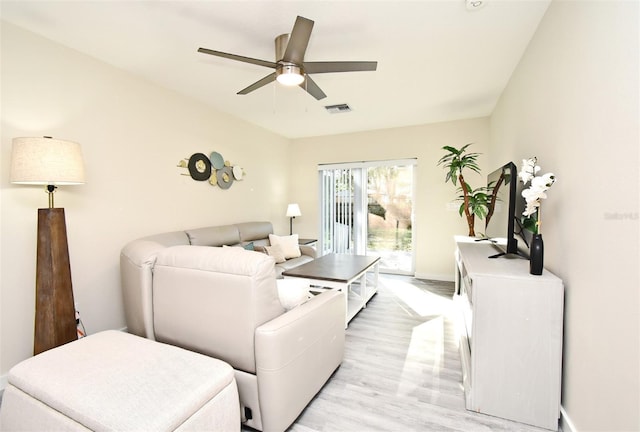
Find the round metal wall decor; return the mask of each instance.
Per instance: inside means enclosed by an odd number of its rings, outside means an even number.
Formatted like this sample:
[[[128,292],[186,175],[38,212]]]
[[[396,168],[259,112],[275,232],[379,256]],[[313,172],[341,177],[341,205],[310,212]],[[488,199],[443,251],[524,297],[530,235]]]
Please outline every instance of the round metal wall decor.
[[[196,153],[191,156],[180,161],[177,166],[180,168],[187,168],[189,173],[184,175],[189,175],[193,179],[197,181],[207,181],[213,186],[218,186],[222,189],[229,189],[234,182],[242,180],[245,174],[244,169],[237,165],[233,166],[229,161],[225,161],[221,154],[217,152],[211,152],[209,157],[202,153]]]
[[[232,167],[226,166],[221,169],[216,170],[217,179],[218,186],[222,189],[227,189],[233,184],[234,178],[233,180]]]
[[[216,170],[221,169],[223,168],[225,164],[224,159],[220,153],[216,152],[212,152],[210,155],[211,164]]]
[[[238,166],[234,166],[232,169],[234,179],[237,180],[242,180],[243,174],[243,170],[242,168]]]
[[[192,178],[197,181],[204,181],[208,180],[211,175],[211,163],[208,158],[204,154],[200,153],[195,153],[189,158],[188,167],[189,172]]]

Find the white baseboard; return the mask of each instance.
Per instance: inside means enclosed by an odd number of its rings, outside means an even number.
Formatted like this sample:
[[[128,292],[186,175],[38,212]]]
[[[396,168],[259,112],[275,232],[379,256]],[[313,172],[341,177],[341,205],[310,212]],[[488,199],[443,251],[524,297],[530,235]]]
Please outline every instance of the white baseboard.
[[[414,277],[418,279],[432,280],[441,281],[454,282],[454,274],[453,272],[444,274],[422,273],[416,272]]]
[[[576,428],[565,410],[563,406],[561,406],[560,409],[560,431],[563,432],[578,432],[577,428]]]

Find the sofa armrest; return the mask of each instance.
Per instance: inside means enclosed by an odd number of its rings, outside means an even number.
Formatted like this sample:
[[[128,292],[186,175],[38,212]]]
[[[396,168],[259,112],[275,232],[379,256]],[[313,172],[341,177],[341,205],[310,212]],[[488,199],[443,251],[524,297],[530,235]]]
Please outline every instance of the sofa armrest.
[[[317,259],[317,251],[314,247],[307,245],[300,245],[300,250],[302,255],[306,255],[311,257],[315,259],[316,257]]]
[[[263,415],[263,430],[284,430],[291,424],[343,360],[345,333],[344,325],[345,303],[344,294],[337,290],[328,290],[314,297],[307,302],[256,328],[255,341],[256,371],[259,384],[259,398],[262,413],[269,413],[268,417]]]

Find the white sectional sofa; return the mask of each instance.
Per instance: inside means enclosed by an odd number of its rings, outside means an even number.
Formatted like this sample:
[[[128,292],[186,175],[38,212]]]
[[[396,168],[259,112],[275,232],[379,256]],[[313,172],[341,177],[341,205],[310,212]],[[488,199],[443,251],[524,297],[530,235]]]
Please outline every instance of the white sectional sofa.
[[[210,247],[225,245],[241,245],[254,241],[254,246],[269,245],[263,234],[271,230],[271,223],[259,222],[162,234],[134,241],[125,246],[121,253],[121,274],[127,325],[131,333],[201,353],[226,362],[233,367],[238,389],[243,424],[262,431],[285,431],[293,422],[342,362],[344,351],[344,316],[345,300],[342,292],[334,290],[307,297],[307,301],[289,310],[284,307],[278,294],[276,263],[272,256],[240,247]]]
[[[158,252],[170,246],[184,245],[218,247],[228,246],[247,247],[251,246],[258,251],[264,251],[265,246],[270,246],[269,234],[273,234],[273,225],[269,222],[260,221],[218,226],[205,227],[157,234],[134,240],[125,245],[121,252],[120,261],[122,289],[124,300],[125,317],[129,332],[143,337],[154,338],[151,310],[152,272]],[[312,246],[300,245],[300,256],[275,265],[276,277],[280,278],[283,271],[313,260],[316,256],[316,251]]]

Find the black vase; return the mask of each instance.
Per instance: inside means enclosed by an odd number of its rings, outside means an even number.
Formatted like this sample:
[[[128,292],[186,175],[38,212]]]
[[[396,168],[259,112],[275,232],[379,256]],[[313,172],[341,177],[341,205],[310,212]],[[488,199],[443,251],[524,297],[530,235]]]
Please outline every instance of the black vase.
[[[530,274],[537,275],[541,275],[543,271],[544,263],[544,246],[542,236],[541,234],[534,234],[532,238],[530,249]]]

